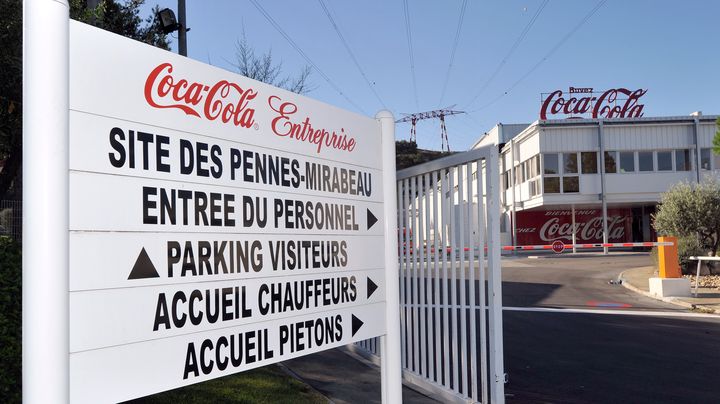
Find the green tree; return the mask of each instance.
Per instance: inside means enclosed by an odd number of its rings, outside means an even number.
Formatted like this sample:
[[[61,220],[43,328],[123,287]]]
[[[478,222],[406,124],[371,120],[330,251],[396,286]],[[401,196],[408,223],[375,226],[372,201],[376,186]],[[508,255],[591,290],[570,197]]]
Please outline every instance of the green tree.
[[[399,170],[451,155],[453,152],[447,152],[419,149],[414,141],[397,140],[396,143],[396,169]]]
[[[683,237],[692,237],[696,239],[702,249],[708,254],[714,256],[720,246],[720,181],[716,178],[708,178],[698,184],[689,182],[682,182],[672,187],[662,196],[661,203],[656,213],[653,217],[653,225],[659,234]]]
[[[0,45],[0,98],[0,161],[2,165],[0,172],[0,199],[3,199],[22,165],[22,0],[0,0]]]
[[[22,162],[22,0],[0,0],[0,58],[0,166],[0,200],[7,199],[14,192],[13,185],[17,181]],[[121,3],[114,0],[101,0],[96,8],[88,8],[84,0],[70,0],[70,14],[71,18],[165,49],[169,49],[168,36],[161,31],[155,13],[143,20],[140,16],[140,7],[145,0],[127,0]]]
[[[105,0],[99,1],[97,7],[89,8],[86,0],[70,0],[70,18],[90,24],[102,29],[164,49],[169,50],[169,38],[161,29],[157,13],[159,6],[155,6],[151,14],[143,20],[140,16],[140,8],[146,0],[126,0],[122,3],[112,0]]]

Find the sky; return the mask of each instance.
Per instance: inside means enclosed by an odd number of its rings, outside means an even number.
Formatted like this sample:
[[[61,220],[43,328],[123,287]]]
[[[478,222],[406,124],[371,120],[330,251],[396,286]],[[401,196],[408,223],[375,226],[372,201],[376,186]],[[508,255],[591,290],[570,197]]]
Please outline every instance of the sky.
[[[258,54],[271,51],[286,75],[294,76],[306,66],[315,65],[309,79],[312,90],[304,95],[369,117],[386,108],[398,119],[407,114],[449,107],[467,113],[445,117],[450,148],[454,151],[466,150],[497,123],[530,123],[538,119],[542,94],[571,87],[591,87],[598,91],[622,87],[632,90],[648,89],[642,100],[645,116],[679,116],[701,111],[706,115],[720,114],[720,33],[717,29],[720,1],[708,0],[518,0],[494,1],[364,0],[360,1],[312,0],[187,0],[188,57],[236,72],[236,43],[243,33]],[[417,141],[420,148],[436,150],[441,149],[440,122],[436,119],[417,122]],[[177,10],[176,0],[146,0],[145,16],[155,4]],[[410,123],[397,123],[396,139],[409,140]],[[284,32],[283,36],[256,6],[261,7]],[[349,53],[327,15],[326,8],[349,49]],[[173,32],[172,49],[177,51],[177,35]],[[290,37],[296,46],[291,45],[284,35]]]

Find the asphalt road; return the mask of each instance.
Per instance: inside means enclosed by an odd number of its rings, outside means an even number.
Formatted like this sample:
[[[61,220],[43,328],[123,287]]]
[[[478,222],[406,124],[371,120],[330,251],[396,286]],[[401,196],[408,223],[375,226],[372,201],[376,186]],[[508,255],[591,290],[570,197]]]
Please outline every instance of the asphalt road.
[[[625,269],[652,264],[647,254],[628,254],[624,255],[572,257],[568,255],[535,259],[528,258],[503,260],[504,347],[506,372],[510,375],[506,391],[507,403],[711,403],[720,401],[720,384],[714,381],[720,368],[720,318],[699,317],[682,308],[639,295],[619,285],[609,284]],[[595,314],[591,310],[602,310],[611,314]]]

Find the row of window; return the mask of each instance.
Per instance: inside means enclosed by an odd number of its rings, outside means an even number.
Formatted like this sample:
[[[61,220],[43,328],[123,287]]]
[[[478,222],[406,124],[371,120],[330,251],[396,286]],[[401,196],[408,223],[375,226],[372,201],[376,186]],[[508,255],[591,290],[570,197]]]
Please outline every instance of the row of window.
[[[579,179],[578,174],[597,174],[599,167],[598,152],[573,152],[571,153],[548,153],[542,154],[542,168],[540,155],[533,156],[515,167],[515,183],[519,184],[529,180],[530,198],[544,192],[540,187],[540,173],[543,173],[542,184],[545,193],[579,193]],[[609,174],[619,173],[687,171],[693,170],[695,158],[694,149],[678,149],[676,150],[650,151],[606,151],[604,157],[605,172]],[[720,156],[714,155],[711,148],[703,148],[700,152],[700,166],[702,170],[720,169]],[[513,184],[509,169],[501,175],[501,185],[503,190],[507,189]]]
[[[694,150],[688,149],[679,149],[675,150],[653,151],[605,151],[605,173],[657,172],[670,171],[689,171],[693,170],[695,158]],[[543,174],[548,175],[575,174],[598,174],[598,152],[576,152],[574,153],[557,153],[543,154]],[[702,148],[700,156],[701,170],[711,170],[713,166],[720,169],[720,156],[714,156],[711,148]]]

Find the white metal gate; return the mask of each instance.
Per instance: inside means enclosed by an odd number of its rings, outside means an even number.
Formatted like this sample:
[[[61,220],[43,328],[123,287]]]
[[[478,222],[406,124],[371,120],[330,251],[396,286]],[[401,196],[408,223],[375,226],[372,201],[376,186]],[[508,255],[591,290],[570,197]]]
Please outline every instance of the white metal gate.
[[[400,305],[403,376],[407,381],[440,395],[445,401],[495,403],[504,403],[504,383],[499,221],[499,169],[497,148],[491,146],[457,154],[397,172],[399,265],[400,281]],[[359,347],[377,356],[377,341],[370,340],[359,343]]]

